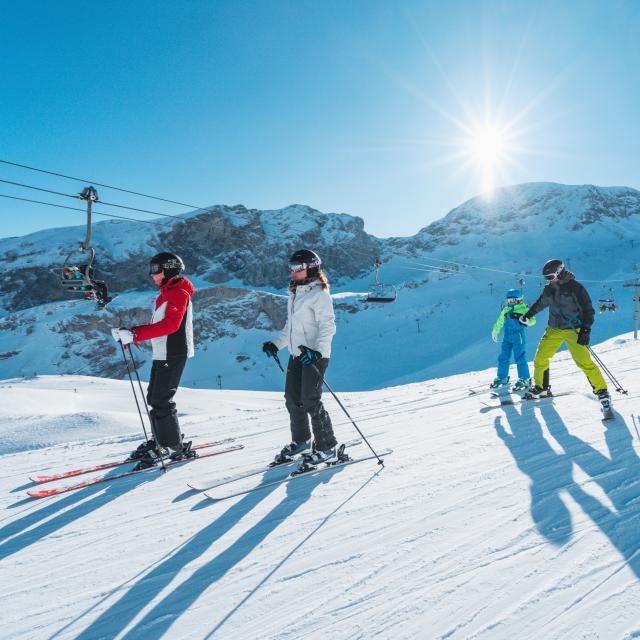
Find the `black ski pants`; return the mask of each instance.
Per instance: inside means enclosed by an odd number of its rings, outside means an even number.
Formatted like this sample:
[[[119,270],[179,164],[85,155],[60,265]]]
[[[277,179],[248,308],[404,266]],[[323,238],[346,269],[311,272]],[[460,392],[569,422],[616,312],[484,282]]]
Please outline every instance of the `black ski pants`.
[[[331,420],[321,401],[322,391],[322,379],[312,365],[303,365],[298,358],[290,357],[288,363],[285,387],[285,396],[286,406],[289,412],[292,437],[292,441],[304,441],[312,438],[309,423],[310,415],[316,449],[321,451],[331,448],[337,444],[333,431]],[[323,377],[329,363],[329,359],[323,358],[314,364]]]
[[[153,360],[147,392],[147,401],[151,408],[150,415],[155,440],[159,445],[177,450],[181,449],[181,435],[176,406],[173,398],[178,389],[180,381],[186,363],[187,357],[172,357],[165,360]]]

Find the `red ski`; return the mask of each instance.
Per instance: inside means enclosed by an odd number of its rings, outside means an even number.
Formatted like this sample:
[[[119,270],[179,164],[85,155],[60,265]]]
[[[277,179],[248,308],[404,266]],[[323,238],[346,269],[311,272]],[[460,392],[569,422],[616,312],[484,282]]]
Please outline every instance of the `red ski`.
[[[119,461],[104,463],[92,466],[67,471],[56,474],[31,476],[30,480],[40,484],[68,478],[93,472],[104,470],[135,462],[137,460],[125,459]],[[220,441],[197,444],[192,447],[194,450],[227,444],[235,440],[233,438],[229,438]]]
[[[133,470],[110,476],[102,476],[72,485],[49,489],[35,489],[27,491],[28,495],[35,498],[41,498],[53,496],[98,484],[103,483],[138,474],[162,470],[162,466],[159,465],[139,470]],[[174,465],[187,463],[233,451],[241,450],[245,446],[241,444],[232,445],[224,449],[209,452],[201,454],[196,457],[175,461],[165,460],[165,467],[169,467]]]

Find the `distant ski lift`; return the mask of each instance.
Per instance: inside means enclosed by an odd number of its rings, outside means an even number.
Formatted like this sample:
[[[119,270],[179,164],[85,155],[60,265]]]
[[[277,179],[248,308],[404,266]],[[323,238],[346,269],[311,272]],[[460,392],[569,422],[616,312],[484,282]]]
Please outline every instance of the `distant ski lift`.
[[[87,224],[85,240],[81,243],[79,249],[73,249],[68,255],[61,268],[53,268],[49,270],[58,278],[61,285],[65,291],[81,295],[84,299],[96,302],[100,309],[113,299],[108,294],[107,285],[102,281],[94,279],[93,264],[95,257],[95,250],[90,246],[91,230],[91,205],[98,200],[98,194],[94,187],[86,187],[82,192],[79,197],[87,202]],[[86,254],[80,263],[74,264],[76,254]]]
[[[380,258],[376,258],[374,263],[375,273],[375,284],[370,285],[367,296],[364,300],[365,302],[380,303],[391,303],[395,301],[397,297],[397,290],[393,286],[382,283],[379,278],[379,272],[382,265]]]
[[[600,313],[605,312],[617,312],[617,307],[612,288],[609,288],[607,293],[606,287],[602,298],[598,300],[598,309]]]

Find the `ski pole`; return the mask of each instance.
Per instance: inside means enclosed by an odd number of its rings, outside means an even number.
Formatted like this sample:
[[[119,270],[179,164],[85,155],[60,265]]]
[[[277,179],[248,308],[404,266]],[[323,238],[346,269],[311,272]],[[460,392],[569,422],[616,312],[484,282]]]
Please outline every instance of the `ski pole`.
[[[609,378],[616,388],[616,391],[625,395],[629,392],[623,388],[620,382],[616,379],[612,373],[595,352],[588,344],[587,346],[589,351],[592,356],[600,366]]]
[[[127,371],[128,376],[131,384],[132,391],[134,398],[138,411],[140,418],[145,438],[145,442],[149,440],[144,423],[142,414],[137,396],[133,382],[129,365],[122,342],[118,341],[121,347],[122,354],[125,364]]]
[[[157,435],[156,435],[153,422],[151,418],[149,409],[144,391],[141,382],[137,369],[134,357],[129,345],[127,345],[126,349],[129,353],[132,363],[134,372],[137,379],[138,384],[147,414],[154,439],[157,445],[158,444]],[[160,456],[160,460],[163,471],[166,472],[166,467],[161,454]]]
[[[617,392],[627,395],[628,393],[617,380],[595,352],[590,345],[587,344],[586,346],[589,352],[596,362],[603,370],[615,387]],[[579,332],[580,328],[576,323],[569,319],[563,314],[563,318],[568,321],[575,331]]]
[[[282,366],[281,362],[277,353],[273,353],[272,356],[276,362],[278,366],[283,373],[285,372],[283,367]]]
[[[384,466],[384,461],[380,458],[349,413],[325,379],[316,366],[313,364],[311,365],[317,374],[334,398],[338,404],[347,416],[355,428],[372,452],[378,461],[378,464]],[[281,371],[284,373],[284,370],[277,354],[271,354]]]
[[[315,370],[322,382],[327,388],[343,411],[347,416],[355,428],[372,452],[378,461],[378,465],[384,466],[384,462],[378,455],[369,442],[356,423],[328,383],[315,364],[311,364],[312,368]]]

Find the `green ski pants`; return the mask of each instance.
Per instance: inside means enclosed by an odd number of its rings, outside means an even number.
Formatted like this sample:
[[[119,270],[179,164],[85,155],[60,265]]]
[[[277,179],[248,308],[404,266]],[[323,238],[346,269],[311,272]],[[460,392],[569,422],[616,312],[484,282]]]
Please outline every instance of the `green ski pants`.
[[[559,329],[548,326],[538,345],[534,360],[534,381],[537,386],[545,388],[549,385],[549,360],[565,342],[574,361],[587,377],[595,393],[608,387],[599,368],[591,358],[588,348],[577,343],[578,331],[570,329]]]

